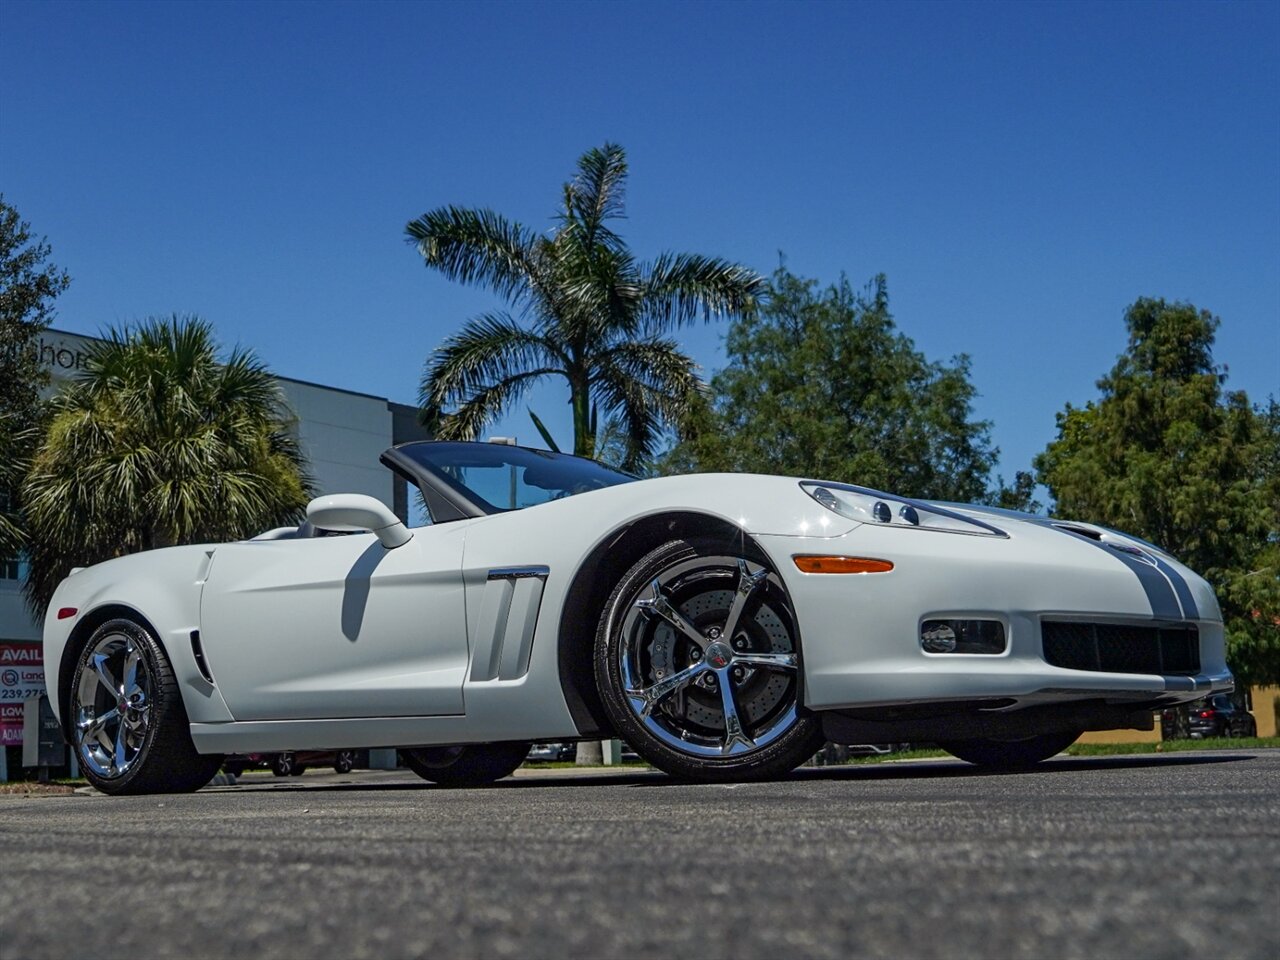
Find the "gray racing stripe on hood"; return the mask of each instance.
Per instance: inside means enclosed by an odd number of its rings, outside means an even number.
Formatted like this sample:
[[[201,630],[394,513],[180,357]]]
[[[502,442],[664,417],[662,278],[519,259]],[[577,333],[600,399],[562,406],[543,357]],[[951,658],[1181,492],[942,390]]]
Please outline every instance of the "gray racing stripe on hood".
[[[1184,619],[1199,619],[1198,607],[1188,584],[1183,576],[1173,567],[1159,557],[1144,551],[1145,555],[1150,556],[1155,562],[1158,568],[1170,582],[1182,607]]]
[[[1161,619],[1180,620],[1185,614],[1169,578],[1157,567],[1136,556],[1046,520],[1042,524],[1059,532],[1100,549],[1122,562],[1136,575],[1146,594],[1153,616]],[[1190,593],[1183,581],[1181,586]],[[1152,562],[1158,563],[1157,558],[1151,557]],[[1150,557],[1144,551],[1141,557]]]

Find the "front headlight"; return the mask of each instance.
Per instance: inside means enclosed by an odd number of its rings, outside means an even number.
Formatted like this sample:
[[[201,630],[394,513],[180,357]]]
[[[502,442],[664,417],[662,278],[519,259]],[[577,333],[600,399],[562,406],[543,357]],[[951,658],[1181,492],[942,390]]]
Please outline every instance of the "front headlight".
[[[1004,532],[982,521],[931,505],[845,484],[806,481],[799,485],[811,497],[829,510],[849,519],[869,524],[972,535],[1006,537]]]

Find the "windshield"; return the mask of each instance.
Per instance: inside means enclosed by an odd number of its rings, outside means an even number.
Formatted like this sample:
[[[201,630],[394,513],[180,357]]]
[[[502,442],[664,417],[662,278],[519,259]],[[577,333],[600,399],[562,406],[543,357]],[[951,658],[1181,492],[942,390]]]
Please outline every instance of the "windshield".
[[[584,458],[501,444],[438,442],[422,442],[403,445],[397,449],[448,485],[460,490],[481,508],[490,513],[520,509],[577,494],[632,481],[636,478]]]

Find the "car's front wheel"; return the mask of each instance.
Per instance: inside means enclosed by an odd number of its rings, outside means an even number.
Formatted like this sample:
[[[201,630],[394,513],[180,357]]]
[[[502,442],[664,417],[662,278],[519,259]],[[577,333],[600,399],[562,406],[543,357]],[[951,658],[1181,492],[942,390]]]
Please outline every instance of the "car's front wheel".
[[[79,657],[70,688],[69,720],[80,765],[91,785],[108,794],[133,794],[189,792],[204,786],[216,775],[224,757],[197,753],[190,737],[188,720],[176,679],[165,652],[146,626],[124,618],[105,622],[94,631]]]
[[[602,701],[620,736],[651,764],[680,778],[716,782],[766,778],[784,774],[812,756],[824,741],[818,720],[802,708],[800,647],[796,618],[780,577],[756,554],[711,540],[676,540],[659,547],[640,559],[616,586],[600,620],[595,647],[595,672]]]
[[[527,756],[531,746],[530,742],[503,742],[440,747],[403,748],[398,752],[407,767],[424,779],[445,786],[462,787],[487,785],[508,776],[518,768]]]
[[[1013,768],[1029,766],[1054,756],[1072,744],[1080,735],[1080,731],[1069,731],[1021,738],[1008,738],[970,739],[938,742],[939,747],[956,757],[979,766],[994,768]]]

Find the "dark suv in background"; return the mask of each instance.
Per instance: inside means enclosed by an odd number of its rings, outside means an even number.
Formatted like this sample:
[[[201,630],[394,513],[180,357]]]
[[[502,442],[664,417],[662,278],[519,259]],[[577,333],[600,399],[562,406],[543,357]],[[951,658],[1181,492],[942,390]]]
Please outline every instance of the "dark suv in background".
[[[1236,705],[1228,695],[1217,694],[1179,708],[1168,708],[1161,712],[1162,738],[1166,740],[1175,739],[1222,737],[1257,737],[1257,724],[1252,714]]]

